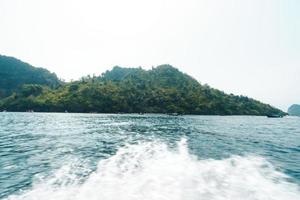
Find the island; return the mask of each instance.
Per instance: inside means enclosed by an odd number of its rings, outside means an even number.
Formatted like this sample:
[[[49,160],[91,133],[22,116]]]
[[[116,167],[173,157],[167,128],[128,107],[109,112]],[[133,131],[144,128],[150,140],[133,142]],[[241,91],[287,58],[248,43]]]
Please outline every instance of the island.
[[[149,70],[145,70],[140,67],[136,68],[125,68],[116,66],[98,76],[84,76],[80,80],[68,82],[62,81],[54,74],[43,68],[36,68],[30,65],[12,57],[0,56],[0,111],[11,111],[60,112],[101,113],[169,113],[184,114],[207,115],[259,115],[263,116],[274,115],[286,115],[286,113],[272,106],[246,96],[230,94],[224,92],[213,88],[206,84],[202,84],[192,77],[180,71],[176,68],[168,64],[160,65]]]
[[[300,105],[298,104],[293,104],[293,105],[289,107],[288,112],[289,115],[292,116],[300,116]]]

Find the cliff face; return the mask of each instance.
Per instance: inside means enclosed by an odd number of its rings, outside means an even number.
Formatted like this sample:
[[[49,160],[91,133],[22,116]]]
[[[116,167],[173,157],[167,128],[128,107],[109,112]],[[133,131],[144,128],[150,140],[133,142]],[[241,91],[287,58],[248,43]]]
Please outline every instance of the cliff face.
[[[300,105],[296,104],[295,104],[291,106],[290,106],[288,110],[288,114],[292,116],[300,116]]]

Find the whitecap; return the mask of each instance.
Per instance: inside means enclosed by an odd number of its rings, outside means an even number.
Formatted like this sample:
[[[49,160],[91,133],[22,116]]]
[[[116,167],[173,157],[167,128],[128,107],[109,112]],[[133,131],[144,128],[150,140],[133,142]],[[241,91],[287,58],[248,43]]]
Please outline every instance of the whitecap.
[[[115,155],[99,162],[97,170],[82,182],[77,180],[80,178],[72,175],[74,168],[66,166],[61,169],[49,180],[38,181],[30,190],[26,191],[21,194],[8,197],[9,200],[300,200],[300,192],[297,185],[287,181],[287,176],[277,170],[267,161],[263,157],[249,156],[233,156],[229,158],[221,160],[208,159],[202,161],[189,153],[185,139],[178,143],[178,148],[175,150],[170,150],[166,144],[158,142],[149,142],[132,145],[119,149]]]

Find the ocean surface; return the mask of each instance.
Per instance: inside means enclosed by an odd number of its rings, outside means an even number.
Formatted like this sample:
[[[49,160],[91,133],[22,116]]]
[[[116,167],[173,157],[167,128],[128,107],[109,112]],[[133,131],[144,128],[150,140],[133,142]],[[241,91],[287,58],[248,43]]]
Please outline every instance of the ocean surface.
[[[300,200],[300,118],[294,117],[288,117],[277,119],[262,117],[240,116],[179,116],[153,115],[136,115],[49,113],[0,113],[0,199],[17,200],[199,200]]]

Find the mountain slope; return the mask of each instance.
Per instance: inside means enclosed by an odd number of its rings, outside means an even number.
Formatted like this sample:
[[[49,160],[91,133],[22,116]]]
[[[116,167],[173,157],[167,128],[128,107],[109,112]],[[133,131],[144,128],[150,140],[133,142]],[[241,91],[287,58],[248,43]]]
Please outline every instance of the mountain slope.
[[[48,86],[54,88],[61,84],[55,73],[51,73],[47,70],[42,68],[36,68],[30,65],[15,58],[0,55],[0,98],[2,98],[10,95],[14,92],[19,91],[20,87],[25,84],[38,84]]]
[[[110,71],[105,72],[99,77],[87,78],[83,78],[79,81],[66,84],[56,89],[50,89],[45,87],[27,86],[27,88],[23,88],[20,92],[5,99],[0,104],[0,109],[5,109],[15,111],[23,111],[32,109],[36,111],[53,111],[62,112],[66,110],[70,112],[92,112],[115,113],[121,112],[128,113],[174,113],[224,115],[262,115],[277,114],[284,115],[285,113],[271,106],[247,97],[242,96],[228,95],[221,91],[211,88],[206,85],[202,85],[188,75],[169,65],[162,65],[147,71],[140,68],[127,68],[115,67]]]

